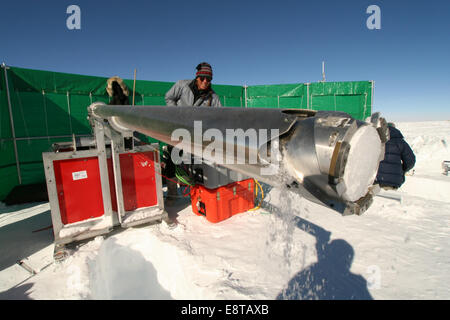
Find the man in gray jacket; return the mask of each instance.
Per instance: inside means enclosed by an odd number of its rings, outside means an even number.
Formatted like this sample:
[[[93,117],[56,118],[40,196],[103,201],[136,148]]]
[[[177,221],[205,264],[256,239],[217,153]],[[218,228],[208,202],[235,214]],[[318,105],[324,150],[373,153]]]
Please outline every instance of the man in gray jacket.
[[[195,80],[180,80],[175,83],[170,90],[166,93],[165,98],[166,104],[169,106],[205,106],[220,107],[222,106],[218,96],[211,88],[211,83],[213,76],[211,65],[205,62],[198,64],[196,68],[197,70]]]
[[[218,96],[211,88],[211,83],[213,76],[212,68],[210,64],[204,62],[197,65],[196,70],[197,70],[195,80],[178,80],[165,95],[166,106],[191,106],[220,107],[222,106]],[[166,179],[167,187],[167,204],[171,205],[178,195],[175,174],[175,165],[171,159],[171,155],[173,147],[168,145],[164,152],[164,160],[162,164],[163,168],[163,174],[169,179]]]

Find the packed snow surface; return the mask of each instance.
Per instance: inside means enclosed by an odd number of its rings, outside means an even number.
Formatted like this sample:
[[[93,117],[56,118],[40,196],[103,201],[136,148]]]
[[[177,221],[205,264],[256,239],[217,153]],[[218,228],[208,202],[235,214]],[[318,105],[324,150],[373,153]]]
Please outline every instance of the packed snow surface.
[[[60,263],[53,263],[53,241],[51,227],[50,208],[48,202],[9,207],[0,205],[0,299],[336,299],[450,299],[450,177],[443,174],[442,161],[450,159],[450,121],[445,121],[396,124],[416,154],[417,162],[412,175],[407,175],[406,182],[399,191],[391,191],[391,197],[376,197],[372,206],[361,216],[342,216],[332,210],[308,201],[293,193],[277,188],[267,188],[262,209],[239,214],[220,223],[213,224],[192,212],[188,202],[180,201],[179,206],[168,214],[177,215],[178,227],[171,229],[165,223],[138,228],[131,228],[93,239],[78,247],[69,258]],[[23,267],[34,270],[34,276]]]

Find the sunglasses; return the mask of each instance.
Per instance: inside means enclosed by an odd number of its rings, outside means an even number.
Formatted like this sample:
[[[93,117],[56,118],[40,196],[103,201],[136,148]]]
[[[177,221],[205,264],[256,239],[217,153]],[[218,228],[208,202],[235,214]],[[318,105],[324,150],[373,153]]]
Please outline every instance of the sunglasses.
[[[202,82],[206,80],[207,82],[211,82],[211,79],[208,77],[201,76],[197,78],[201,79],[199,80]]]

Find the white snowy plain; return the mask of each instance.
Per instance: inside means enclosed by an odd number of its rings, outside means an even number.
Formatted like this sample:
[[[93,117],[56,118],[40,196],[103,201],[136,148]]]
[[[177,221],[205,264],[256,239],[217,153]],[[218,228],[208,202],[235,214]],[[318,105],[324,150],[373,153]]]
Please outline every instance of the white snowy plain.
[[[53,237],[51,227],[50,207],[48,203],[34,203],[25,205],[9,206],[0,203],[0,299],[250,299],[450,299],[450,176],[443,175],[442,162],[450,159],[450,121],[396,123],[417,156],[413,175],[407,175],[405,184],[393,194],[401,195],[401,201],[386,197],[376,196],[372,205],[362,216],[343,216],[329,209],[306,200],[295,194],[278,189],[272,189],[266,194],[264,208],[236,215],[220,223],[212,224],[202,217],[195,215],[187,203],[177,213],[178,226],[170,230],[165,223],[138,228],[131,228],[93,239],[76,249],[69,258],[59,263],[53,262]]]

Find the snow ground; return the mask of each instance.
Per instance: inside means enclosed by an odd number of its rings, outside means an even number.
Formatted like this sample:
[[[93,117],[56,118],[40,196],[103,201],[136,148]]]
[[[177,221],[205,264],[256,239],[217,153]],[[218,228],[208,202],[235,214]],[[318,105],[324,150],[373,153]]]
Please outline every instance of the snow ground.
[[[414,172],[398,192],[389,192],[402,200],[378,196],[365,215],[343,217],[333,211],[303,199],[297,195],[278,189],[268,191],[263,209],[237,215],[218,224],[213,224],[192,213],[188,203],[181,201],[169,213],[177,215],[178,227],[170,230],[165,223],[115,232],[107,237],[98,237],[82,245],[67,259],[60,263],[53,263],[53,230],[45,228],[51,225],[49,203],[38,203],[8,207],[0,203],[0,299],[244,299],[450,299],[450,223],[450,177],[442,174],[442,161],[450,159],[450,121],[436,121],[397,124],[416,154],[417,160]]]

